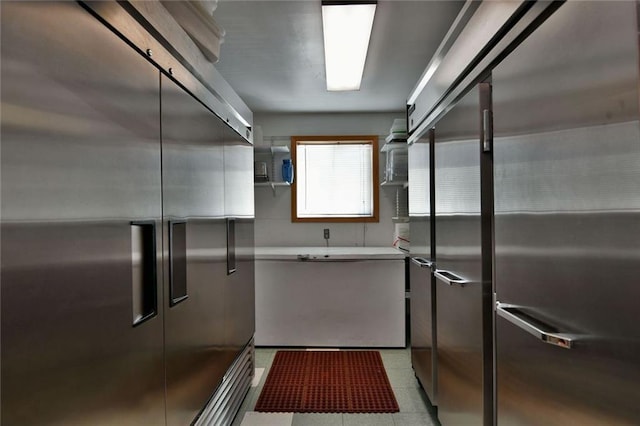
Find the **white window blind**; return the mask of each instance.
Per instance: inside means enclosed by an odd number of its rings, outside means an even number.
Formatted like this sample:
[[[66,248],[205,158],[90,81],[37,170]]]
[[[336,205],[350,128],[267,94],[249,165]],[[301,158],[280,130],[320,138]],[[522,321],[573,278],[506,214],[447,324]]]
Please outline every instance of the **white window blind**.
[[[347,143],[299,143],[296,148],[297,190],[297,218],[340,217],[372,217],[374,213],[374,201],[372,175],[373,153],[373,145],[369,142],[357,142],[351,141]]]

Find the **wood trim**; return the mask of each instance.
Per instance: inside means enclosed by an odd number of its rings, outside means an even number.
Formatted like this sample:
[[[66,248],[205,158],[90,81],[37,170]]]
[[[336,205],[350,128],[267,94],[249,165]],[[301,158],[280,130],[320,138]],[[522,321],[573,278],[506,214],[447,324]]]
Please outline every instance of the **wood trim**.
[[[371,142],[373,151],[372,159],[373,213],[372,217],[330,217],[308,218],[297,218],[297,179],[295,179],[291,187],[291,221],[294,223],[366,223],[379,222],[379,158],[378,135],[334,135],[332,136],[291,136],[291,156],[294,169],[297,162],[297,145],[306,142],[330,143],[332,142],[348,144],[350,142],[366,141]]]
[[[290,153],[294,171],[294,177],[293,182],[290,188],[291,210],[290,216],[292,222],[297,222],[297,183],[298,179],[297,172],[297,137],[291,137]]]
[[[378,142],[378,135],[317,135],[315,136],[292,136],[291,138],[292,146],[299,141],[307,142],[312,141],[324,142],[349,141],[372,141]]]

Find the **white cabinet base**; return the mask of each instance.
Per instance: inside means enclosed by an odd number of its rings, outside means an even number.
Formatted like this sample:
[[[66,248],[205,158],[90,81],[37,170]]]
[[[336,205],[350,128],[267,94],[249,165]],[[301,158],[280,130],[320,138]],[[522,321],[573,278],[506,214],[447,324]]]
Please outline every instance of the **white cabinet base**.
[[[370,260],[326,261],[256,260],[256,321],[255,344],[261,346],[345,347],[405,347],[405,300],[404,259],[377,259]]]

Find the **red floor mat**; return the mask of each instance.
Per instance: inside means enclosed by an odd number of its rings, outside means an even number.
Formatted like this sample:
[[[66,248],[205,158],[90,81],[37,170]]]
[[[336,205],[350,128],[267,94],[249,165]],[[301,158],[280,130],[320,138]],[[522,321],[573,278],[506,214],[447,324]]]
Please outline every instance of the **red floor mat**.
[[[255,411],[262,412],[300,412],[333,413],[385,413],[398,412],[399,408],[391,387],[378,351],[278,351],[276,355],[262,391],[256,404]]]

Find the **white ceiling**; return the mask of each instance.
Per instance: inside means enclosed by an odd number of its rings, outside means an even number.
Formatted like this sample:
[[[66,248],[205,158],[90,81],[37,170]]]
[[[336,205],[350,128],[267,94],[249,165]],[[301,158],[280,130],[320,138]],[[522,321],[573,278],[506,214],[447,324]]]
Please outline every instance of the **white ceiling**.
[[[406,98],[415,85],[464,2],[460,1],[400,0],[379,0],[361,88],[358,92],[326,92],[321,11],[321,0],[254,1],[238,0],[220,0],[214,14],[215,21],[227,32],[221,49],[220,60],[215,66],[254,112],[389,112],[404,111]]]

